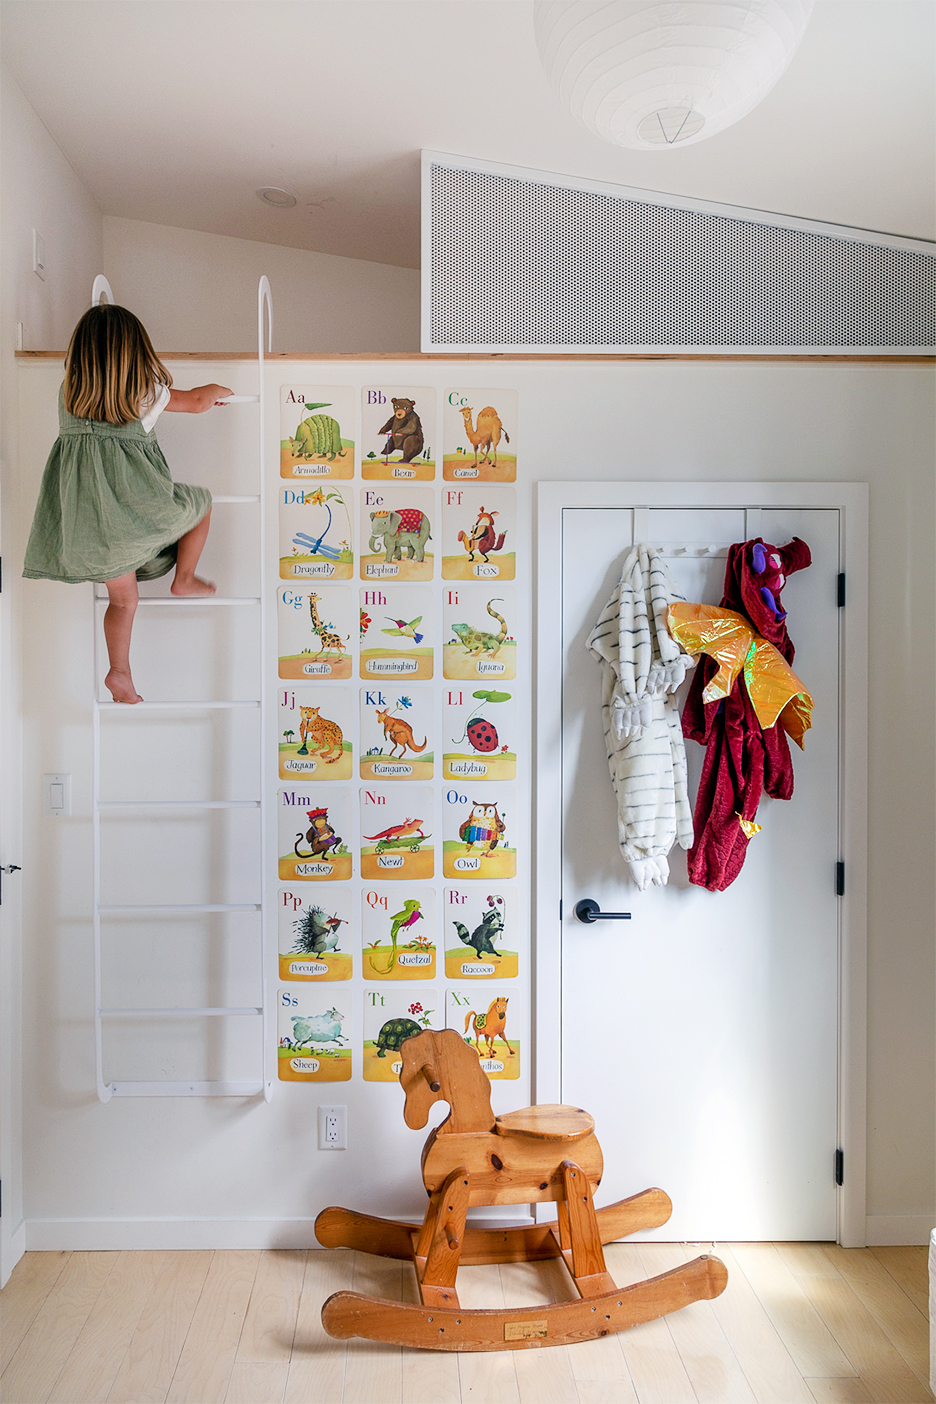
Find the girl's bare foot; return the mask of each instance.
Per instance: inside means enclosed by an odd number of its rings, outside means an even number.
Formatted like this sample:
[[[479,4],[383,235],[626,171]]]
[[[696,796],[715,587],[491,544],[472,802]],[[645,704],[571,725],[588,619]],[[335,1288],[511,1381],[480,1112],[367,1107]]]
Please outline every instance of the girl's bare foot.
[[[105,679],[105,685],[111,693],[115,702],[133,704],[143,701],[142,697],[136,692],[130,673],[116,670],[112,668],[108,673]]]
[[[171,593],[175,596],[210,596],[216,593],[216,585],[196,576],[180,579],[177,574],[172,584]]]

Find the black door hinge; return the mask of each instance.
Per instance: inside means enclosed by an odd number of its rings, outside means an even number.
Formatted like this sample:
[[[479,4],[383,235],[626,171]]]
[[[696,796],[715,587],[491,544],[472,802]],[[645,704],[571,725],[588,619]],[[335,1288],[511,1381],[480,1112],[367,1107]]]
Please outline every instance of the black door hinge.
[[[836,1186],[842,1186],[844,1182],[844,1151],[839,1147],[835,1152],[834,1161],[834,1178]]]
[[[560,921],[562,920],[563,906],[562,899],[560,899],[559,904],[559,917]]]
[[[840,608],[845,606],[846,600],[846,577],[844,571],[837,574],[837,606]]]
[[[836,896],[844,896],[845,892],[845,865],[843,861],[836,862],[835,887]]]

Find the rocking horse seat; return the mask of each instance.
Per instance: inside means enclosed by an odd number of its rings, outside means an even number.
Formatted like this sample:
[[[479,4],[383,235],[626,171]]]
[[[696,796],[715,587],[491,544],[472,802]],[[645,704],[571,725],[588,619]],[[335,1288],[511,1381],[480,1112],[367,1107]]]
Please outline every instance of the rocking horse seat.
[[[543,1141],[570,1142],[578,1140],[594,1130],[594,1118],[583,1109],[561,1104],[542,1104],[495,1117],[495,1134],[506,1137],[524,1137]]]

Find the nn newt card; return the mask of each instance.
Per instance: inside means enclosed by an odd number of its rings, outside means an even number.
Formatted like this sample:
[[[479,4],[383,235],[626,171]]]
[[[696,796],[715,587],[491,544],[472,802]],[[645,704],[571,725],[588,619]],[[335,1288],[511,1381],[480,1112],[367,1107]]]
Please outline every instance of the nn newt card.
[[[512,828],[515,815],[515,791],[513,786],[472,785],[462,788],[454,785],[443,791],[443,872],[446,877],[493,882],[517,876],[517,856],[512,837]]]
[[[310,786],[297,786],[280,790],[277,799],[278,821],[278,877],[285,882],[349,880],[352,876],[351,835],[351,790]]]
[[[431,1027],[444,1027],[443,997],[438,989],[428,989],[423,985],[399,985],[365,989],[363,1024],[363,1080],[399,1083],[399,1076],[402,1066],[400,1051],[403,1041]]]
[[[279,495],[280,578],[290,580],[340,580],[353,578],[351,490],[326,485],[281,487]]]
[[[278,959],[280,980],[292,982],[327,981],[346,981],[352,979],[353,957],[351,952],[352,912],[350,887],[337,884],[315,888],[314,895],[308,889],[284,888],[278,894]]]
[[[519,996],[515,986],[485,987],[459,985],[446,988],[446,1027],[454,1029],[478,1052],[482,1068],[491,1080],[516,1079],[520,1074],[520,1043],[516,1031],[519,1026]]]
[[[364,688],[360,692],[361,720],[359,772],[363,780],[431,780],[433,776],[433,749],[434,695],[432,689],[423,687],[403,687],[383,685]]]
[[[320,685],[281,689],[278,695],[279,775],[281,779],[349,780],[352,776],[352,721],[350,689]]]
[[[442,489],[442,578],[449,580],[514,580],[516,571],[516,489],[508,487],[453,486]]]
[[[516,677],[516,641],[514,634],[518,612],[513,587],[499,587],[492,593],[469,586],[445,587],[443,594],[444,643],[443,648],[443,675],[446,679],[466,681],[512,679]]]
[[[510,389],[454,388],[445,391],[443,397],[443,477],[446,481],[504,483],[516,481],[518,392]]]
[[[506,886],[497,891],[468,885],[445,888],[443,897],[442,938],[445,949],[445,974],[448,979],[508,979],[518,976],[516,893]]]
[[[431,488],[400,488],[390,485],[363,489],[361,496],[361,532],[360,575],[363,580],[412,582],[433,580],[435,543],[438,539],[438,525],[435,519],[435,494]]]
[[[355,396],[352,387],[316,386],[282,386],[280,400],[280,476],[286,479],[352,479],[355,465],[354,422]]]
[[[436,974],[435,890],[431,887],[374,888],[362,892],[362,967],[365,980],[390,981],[413,979],[434,979]]]
[[[340,993],[326,990],[311,991],[294,987],[279,990],[278,1007],[278,1073],[280,1081],[321,1082],[351,1080],[352,1069],[350,1005],[347,992]]]
[[[367,587],[360,591],[360,677],[368,681],[403,682],[432,679],[433,675],[434,598],[432,590],[424,587]]]
[[[361,876],[366,881],[386,879],[411,881],[431,879],[434,874],[434,793],[429,787],[386,786],[375,785],[362,788],[360,794],[361,816]]]
[[[361,469],[364,480],[431,481],[435,476],[436,452],[436,390],[427,387],[373,386],[362,389],[362,422]]]
[[[352,641],[356,629],[354,592],[348,587],[282,585],[278,592],[277,614],[278,634],[278,669],[280,679],[349,679],[352,675]]]
[[[513,693],[505,687],[474,688],[451,684],[443,691],[443,778],[472,782],[511,780],[516,779],[517,733],[517,711]]]

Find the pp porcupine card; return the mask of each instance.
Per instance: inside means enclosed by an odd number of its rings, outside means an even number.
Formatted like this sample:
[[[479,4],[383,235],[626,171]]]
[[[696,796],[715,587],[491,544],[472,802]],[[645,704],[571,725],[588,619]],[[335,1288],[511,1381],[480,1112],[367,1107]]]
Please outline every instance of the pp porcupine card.
[[[351,979],[353,971],[351,888],[341,884],[319,886],[312,890],[297,883],[296,887],[281,889],[278,895],[278,943],[280,980],[292,982],[345,981]]]

